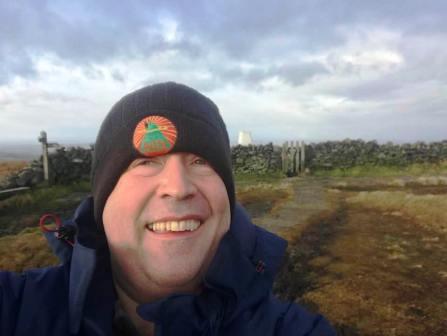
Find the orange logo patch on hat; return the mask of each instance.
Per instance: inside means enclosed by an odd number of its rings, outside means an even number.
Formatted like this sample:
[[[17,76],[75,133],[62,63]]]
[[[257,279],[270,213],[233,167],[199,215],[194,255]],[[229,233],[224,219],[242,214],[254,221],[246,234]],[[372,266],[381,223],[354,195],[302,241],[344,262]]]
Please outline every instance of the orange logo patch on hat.
[[[177,137],[177,130],[173,123],[165,117],[157,116],[149,116],[140,121],[136,126],[133,137],[133,143],[135,148],[142,154],[146,156],[154,156],[163,155],[171,151],[175,144]]]

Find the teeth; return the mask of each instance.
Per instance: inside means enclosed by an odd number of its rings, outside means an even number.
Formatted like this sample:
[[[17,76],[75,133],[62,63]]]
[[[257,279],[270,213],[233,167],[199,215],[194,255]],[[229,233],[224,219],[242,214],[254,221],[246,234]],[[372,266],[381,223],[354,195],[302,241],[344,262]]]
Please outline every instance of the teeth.
[[[152,231],[161,233],[170,231],[171,232],[190,231],[194,231],[200,226],[200,222],[197,220],[184,220],[182,221],[177,221],[159,222],[151,223],[147,225],[147,228]]]

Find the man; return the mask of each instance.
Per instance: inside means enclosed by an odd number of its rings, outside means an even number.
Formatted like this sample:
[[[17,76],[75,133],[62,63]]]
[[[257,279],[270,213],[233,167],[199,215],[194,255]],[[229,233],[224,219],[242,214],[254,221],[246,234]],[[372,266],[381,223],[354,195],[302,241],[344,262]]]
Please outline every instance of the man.
[[[176,83],[163,83],[143,88],[126,96],[113,107],[101,126],[96,142],[92,179],[92,195],[81,204],[71,222],[77,231],[74,247],[49,237],[64,261],[61,266],[29,271],[22,275],[0,273],[1,335],[334,335],[333,330],[322,317],[309,314],[294,304],[280,302],[271,295],[272,283],[286,246],[284,240],[252,224],[241,207],[235,203],[229,140],[225,125],[214,102],[192,89]]]

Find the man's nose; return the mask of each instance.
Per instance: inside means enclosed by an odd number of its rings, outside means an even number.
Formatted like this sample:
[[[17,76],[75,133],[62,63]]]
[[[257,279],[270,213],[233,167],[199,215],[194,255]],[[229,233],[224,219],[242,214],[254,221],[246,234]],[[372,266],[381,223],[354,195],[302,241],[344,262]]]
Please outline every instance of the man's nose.
[[[196,187],[192,180],[185,163],[180,155],[172,154],[165,162],[162,173],[159,189],[160,196],[165,197],[171,197],[179,200],[186,199],[193,197],[197,191]]]

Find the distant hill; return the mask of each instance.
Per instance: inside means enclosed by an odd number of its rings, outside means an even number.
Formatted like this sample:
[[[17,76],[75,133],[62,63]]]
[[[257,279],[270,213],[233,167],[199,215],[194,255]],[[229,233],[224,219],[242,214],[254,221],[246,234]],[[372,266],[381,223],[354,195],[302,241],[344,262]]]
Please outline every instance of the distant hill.
[[[41,155],[42,150],[40,144],[13,143],[0,143],[0,161],[30,161],[37,158]]]
[[[42,153],[42,149],[41,144],[37,143],[4,143],[0,142],[0,161],[30,161],[38,158]],[[59,144],[65,148],[74,147],[79,147],[88,148],[91,146],[88,144]],[[55,149],[50,149],[50,153]]]

